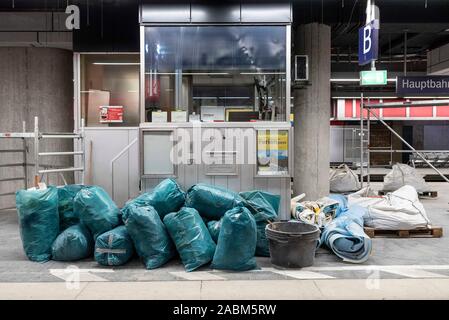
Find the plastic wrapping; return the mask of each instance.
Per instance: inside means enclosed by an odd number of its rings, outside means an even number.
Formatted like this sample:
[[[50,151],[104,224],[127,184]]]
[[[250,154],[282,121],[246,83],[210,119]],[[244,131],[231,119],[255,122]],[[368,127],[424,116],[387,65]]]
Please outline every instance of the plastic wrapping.
[[[325,227],[321,237],[321,243],[325,245],[332,250],[335,254],[346,262],[355,263],[362,263],[368,260],[372,249],[372,241],[365,233],[363,228],[364,224],[364,217],[367,213],[367,209],[355,204],[348,208],[344,206],[344,202],[340,202],[341,207],[335,219],[330,224]]]
[[[96,239],[95,246],[95,259],[99,264],[107,266],[117,266],[122,265],[129,261],[133,257],[134,251],[132,240],[125,226],[121,225],[112,230],[109,231],[102,234]]]
[[[71,226],[78,224],[80,221],[78,212],[74,210],[74,204],[73,206],[74,199],[76,195],[81,189],[86,186],[80,185],[65,185],[65,186],[58,188],[58,207],[60,222],[60,229],[61,231]]]
[[[119,209],[104,189],[98,186],[91,186],[84,188],[78,192],[74,200],[74,211],[79,213],[80,217],[80,222],[88,227],[95,239],[101,234],[114,228],[119,224]]]
[[[330,191],[338,193],[351,192],[359,190],[361,186],[358,177],[346,164],[342,164],[338,168],[334,170],[330,170],[329,183],[330,181]]]
[[[51,257],[51,247],[59,232],[58,195],[58,190],[54,187],[50,187],[43,189],[31,190],[20,190],[16,192],[16,204],[18,213],[20,234],[24,251],[28,258],[33,261],[43,262],[48,261]]]
[[[176,249],[164,225],[155,209],[151,206],[143,207],[132,204],[124,208],[122,217],[125,224],[126,228],[132,239],[137,253],[144,263],[147,269],[154,269],[163,265],[173,257],[176,255]]]
[[[207,222],[207,227],[211,236],[215,243],[217,243],[221,226],[222,221],[221,219],[218,221],[211,221]]]
[[[257,227],[257,235],[256,256],[270,256],[269,245],[265,230],[268,221],[273,221],[277,218],[280,202],[280,196],[258,190],[254,190],[256,191],[242,192],[240,194],[246,201],[245,205],[254,215]]]
[[[216,246],[209,233],[206,226],[200,216],[197,210],[191,208],[183,207],[180,211],[171,213],[165,216],[163,221],[166,226],[169,233],[175,244],[179,254],[187,272],[193,271],[201,266],[210,262],[213,258]]]
[[[185,206],[194,208],[199,212],[201,216],[205,217],[211,220],[218,220],[229,210],[235,207],[244,205],[244,200],[236,193],[220,187],[200,183],[191,187],[187,192]]]
[[[153,189],[151,193],[143,193],[136,198],[127,202],[125,206],[132,204],[139,206],[152,206],[158,213],[161,219],[163,219],[165,215],[172,212],[176,212],[184,205],[185,199],[185,193],[177,183],[174,179],[166,179],[161,182]]]
[[[384,178],[383,190],[388,191],[394,191],[400,188],[405,185],[410,185],[414,187],[418,192],[423,192],[430,191],[430,187],[428,185],[425,181],[422,175],[421,175],[413,168],[405,164],[398,163],[393,165],[392,169]]]
[[[59,235],[53,243],[52,248],[52,259],[59,261],[74,261],[82,259],[89,257],[93,254],[94,246],[94,242],[92,236],[89,231],[87,227],[81,224],[77,224],[70,227],[66,229],[61,233]]]
[[[366,188],[348,196],[348,206],[351,207],[354,203],[368,209],[368,213],[364,217],[364,226],[382,230],[408,230],[428,227],[431,223],[421,202],[419,201],[417,192],[414,187],[406,185],[397,190],[382,197],[377,196],[373,197],[366,197],[365,194],[370,194]]]
[[[217,247],[212,262],[211,267],[215,269],[219,269],[239,271],[244,271],[253,269],[257,267],[256,261],[254,257],[256,248],[257,239],[256,222],[250,211],[244,207],[237,207],[226,212],[223,218],[218,240]]]

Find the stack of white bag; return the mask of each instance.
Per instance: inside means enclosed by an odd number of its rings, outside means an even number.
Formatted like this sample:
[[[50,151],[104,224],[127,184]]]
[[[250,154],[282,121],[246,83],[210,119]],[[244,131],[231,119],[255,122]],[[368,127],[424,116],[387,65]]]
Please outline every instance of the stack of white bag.
[[[337,169],[331,169],[329,175],[330,191],[334,193],[340,193],[351,192],[356,191],[360,189],[360,184],[358,176],[345,164],[341,164]]]
[[[394,191],[398,189],[403,186],[408,185],[412,186],[419,192],[425,192],[430,190],[422,175],[417,172],[416,169],[409,166],[405,164],[398,163],[392,166],[392,170],[384,177],[384,181],[383,190],[390,191]]]
[[[375,195],[369,188],[365,188],[355,193],[348,196],[348,205],[357,204],[368,209],[368,213],[364,217],[364,222],[365,226],[383,230],[409,230],[419,228],[424,228],[430,226],[430,221],[421,202],[418,199],[418,195],[416,189],[412,186],[406,185],[396,191],[381,197]]]

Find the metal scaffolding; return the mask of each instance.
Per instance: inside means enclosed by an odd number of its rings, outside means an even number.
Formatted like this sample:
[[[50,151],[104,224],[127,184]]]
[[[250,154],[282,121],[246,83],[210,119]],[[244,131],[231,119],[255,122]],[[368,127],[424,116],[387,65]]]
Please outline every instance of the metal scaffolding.
[[[431,100],[382,103],[375,103],[373,104],[368,101],[365,105],[363,94],[361,95],[360,112],[360,126],[361,132],[360,147],[361,151],[360,156],[360,175],[361,185],[363,189],[364,177],[364,166],[363,164],[365,148],[366,143],[367,160],[366,167],[367,181],[368,187],[370,184],[370,157],[371,153],[386,153],[384,152],[393,153],[412,153],[420,158],[431,168],[447,182],[449,183],[449,179],[429,161],[426,158],[423,153],[436,152],[432,150],[417,150],[412,146],[371,109],[390,108],[402,108],[407,107],[411,108],[415,107],[438,106],[445,106],[449,105],[449,100]],[[372,116],[388,129],[391,133],[402,141],[411,150],[386,150],[372,149],[370,145],[370,128],[371,116]],[[364,124],[365,119],[364,110],[367,110],[366,123],[366,132],[367,136],[365,139]],[[439,153],[449,153],[449,150],[438,150]]]
[[[67,183],[62,173],[67,172],[82,172],[80,184],[84,184],[85,158],[85,146],[84,139],[85,135],[84,128],[84,119],[81,120],[81,127],[79,132],[65,133],[44,133],[39,131],[39,120],[37,116],[34,119],[34,132],[26,132],[26,124],[24,121],[22,132],[14,132],[0,133],[0,139],[4,138],[9,139],[22,139],[22,149],[10,149],[0,150],[0,153],[23,153],[23,162],[19,163],[13,163],[1,164],[0,167],[15,167],[19,166],[23,168],[23,176],[0,179],[0,182],[22,180],[24,189],[28,188],[27,164],[27,143],[26,139],[32,139],[34,146],[34,161],[33,165],[34,169],[34,182],[33,184],[36,188],[46,173],[48,178],[48,173],[59,173],[65,184]],[[40,142],[46,139],[71,139],[80,141],[82,143],[74,144],[74,148],[78,145],[81,150],[54,152],[40,152]],[[58,168],[46,168],[40,161],[42,157],[55,156],[68,156],[66,155],[80,156],[82,164],[78,167]],[[15,192],[0,193],[0,196],[7,196],[14,195]],[[8,208],[0,208],[0,210],[13,209],[14,207]]]

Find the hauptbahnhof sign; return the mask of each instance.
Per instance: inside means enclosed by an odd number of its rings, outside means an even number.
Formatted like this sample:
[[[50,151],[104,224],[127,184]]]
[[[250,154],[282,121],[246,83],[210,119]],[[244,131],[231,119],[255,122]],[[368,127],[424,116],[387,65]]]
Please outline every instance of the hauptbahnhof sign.
[[[423,95],[449,95],[449,76],[401,76],[397,77],[396,92],[398,96]]]

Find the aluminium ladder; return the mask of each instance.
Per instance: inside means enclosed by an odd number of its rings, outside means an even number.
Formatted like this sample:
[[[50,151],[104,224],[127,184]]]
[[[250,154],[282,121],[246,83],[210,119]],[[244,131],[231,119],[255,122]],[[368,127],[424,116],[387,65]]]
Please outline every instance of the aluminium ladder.
[[[0,153],[10,153],[19,152],[23,153],[23,163],[1,164],[0,167],[5,167],[22,166],[24,169],[24,176],[10,178],[0,179],[0,182],[18,180],[23,180],[25,190],[28,186],[27,165],[27,148],[26,139],[32,139],[34,143],[34,180],[33,184],[36,188],[46,173],[48,181],[48,173],[59,173],[65,184],[67,184],[62,173],[73,172],[80,172],[80,183],[84,185],[85,159],[85,124],[84,119],[81,119],[81,127],[79,132],[65,133],[43,133],[39,131],[39,122],[38,117],[34,117],[34,132],[26,132],[25,127],[25,122],[23,122],[23,132],[0,133],[0,138],[11,138],[22,139],[23,143],[23,149],[0,150]],[[40,143],[46,139],[72,139],[81,143],[74,143],[74,149],[80,148],[80,150],[71,151],[49,152],[40,152]],[[74,166],[65,168],[48,168],[40,169],[44,166],[40,163],[41,157],[58,156],[66,156],[70,155],[74,157]],[[76,161],[75,156],[80,156],[81,164],[75,167]],[[14,195],[15,192],[0,193],[0,196],[7,196]],[[16,207],[9,207],[7,208],[0,208],[0,210],[13,209]]]

